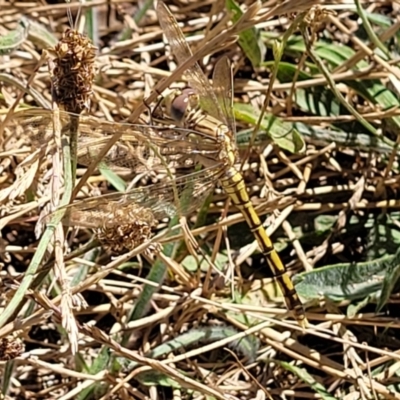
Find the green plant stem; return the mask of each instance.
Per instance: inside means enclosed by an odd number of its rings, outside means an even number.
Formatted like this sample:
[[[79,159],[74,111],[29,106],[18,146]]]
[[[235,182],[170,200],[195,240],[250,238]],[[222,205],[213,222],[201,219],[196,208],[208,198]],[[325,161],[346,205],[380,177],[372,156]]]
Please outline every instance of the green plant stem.
[[[318,67],[326,79],[331,89],[339,101],[366,129],[374,135],[379,137],[389,145],[393,146],[393,142],[390,141],[382,135],[380,135],[374,126],[373,126],[360,114],[357,111],[353,106],[349,104],[337,88],[335,82],[332,78],[331,74],[316,53],[312,49],[311,39],[303,23],[301,29],[305,42],[307,50],[310,56]]]
[[[72,164],[70,146],[68,142],[68,138],[63,136],[62,139],[63,163],[65,187],[63,195],[60,202],[60,209],[55,212],[54,213],[41,238],[36,251],[32,259],[21,283],[12,299],[0,316],[0,328],[4,326],[7,322],[14,314],[18,313],[21,308],[24,297],[27,291],[30,287],[34,279],[36,273],[39,267],[42,262],[49,244],[54,234],[56,226],[60,223],[65,214],[66,210],[62,207],[67,205],[70,201],[73,189]],[[73,136],[74,132],[71,132],[71,136]]]
[[[372,43],[378,48],[390,59],[390,53],[375,33],[361,4],[359,0],[355,0],[356,8],[357,6],[357,11],[363,23],[363,26],[368,34],[369,37]]]

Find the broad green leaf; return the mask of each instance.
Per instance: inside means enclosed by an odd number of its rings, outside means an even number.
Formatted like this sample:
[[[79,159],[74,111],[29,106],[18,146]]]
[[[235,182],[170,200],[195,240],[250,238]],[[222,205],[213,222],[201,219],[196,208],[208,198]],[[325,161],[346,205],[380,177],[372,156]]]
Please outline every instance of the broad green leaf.
[[[315,45],[315,51],[318,56],[323,59],[329,62],[334,67],[341,65],[354,55],[355,51],[351,48],[347,46],[339,44],[333,43],[329,43],[322,41],[318,41]],[[364,60],[357,62],[356,67],[359,68],[364,68],[368,65]]]
[[[301,123],[294,123],[294,126],[305,140],[322,147],[334,143],[340,148],[350,148],[367,152],[372,151],[387,155],[393,151],[393,147],[385,143],[375,136],[367,134],[347,131],[334,127],[327,129],[311,126]],[[245,129],[237,132],[236,141],[239,149],[246,149],[248,146],[253,133],[253,129]],[[255,137],[254,146],[265,146],[271,140],[265,131],[258,131]]]
[[[285,122],[275,116],[266,114],[263,118],[260,127],[260,129],[265,131],[268,137],[281,148],[293,153],[299,153],[305,150],[305,143],[302,137],[294,127],[292,123]],[[235,118],[238,120],[255,125],[258,121],[259,113],[251,105],[240,103],[235,103],[234,106]]]
[[[398,107],[400,104],[398,97],[378,80],[364,80],[360,81],[354,80],[356,81],[345,81],[346,85],[356,90],[360,94],[364,94],[364,97],[372,101],[376,104],[380,105],[383,110],[393,107]],[[352,56],[355,54],[354,50],[344,45],[339,46],[335,44],[331,44],[318,42],[316,46],[316,52],[320,58],[329,62],[333,68],[340,66]],[[368,66],[367,62],[362,60],[357,64],[357,68],[365,68]],[[394,117],[389,119],[395,123],[400,128],[400,117]]]
[[[382,282],[387,269],[394,256],[387,256],[377,260],[360,263],[348,263],[331,265],[316,269],[312,271],[299,274],[294,277],[296,284],[296,289],[301,296],[308,300],[317,299],[323,296],[335,301],[350,300],[363,298],[372,292],[376,292],[382,288]]]
[[[295,76],[297,76],[297,80],[300,81],[310,79],[312,79],[312,75],[306,72],[302,71],[298,71],[298,66],[294,64],[288,63],[290,62],[281,61],[278,66],[277,77],[281,83],[292,82]],[[267,68],[275,67],[275,63],[273,61],[269,61],[262,64]],[[317,70],[315,67],[315,73]]]
[[[391,267],[388,270],[383,282],[381,293],[377,306],[377,313],[384,307],[388,300],[392,292],[398,281],[400,274],[400,257],[394,257]]]
[[[377,137],[369,134],[359,133],[347,131],[334,127],[327,129],[306,125],[302,123],[295,123],[294,125],[303,137],[313,143],[322,146],[326,146],[332,143],[336,143],[338,147],[355,149],[368,152],[372,151],[384,154],[388,154],[393,151],[393,147],[385,143]]]
[[[364,239],[365,253],[366,260],[373,260],[387,255],[391,255],[395,254],[400,245],[400,232],[398,228],[397,222],[400,217],[398,211],[380,215],[372,213],[366,216],[353,216],[350,221],[356,228],[359,232],[362,230],[367,232],[363,235]]]
[[[296,90],[295,95],[295,99],[297,104],[301,110],[307,112],[320,116],[337,116],[341,115],[341,108],[340,104],[332,92],[321,87],[313,87],[315,88],[304,89],[300,89]]]
[[[316,231],[318,232],[322,232],[329,231],[333,228],[337,220],[337,216],[329,215],[320,215],[315,218],[314,226]]]
[[[376,260],[366,262],[338,264],[319,268],[310,272],[306,272],[295,276],[294,281],[299,295],[308,300],[312,300],[317,299],[323,296],[335,301],[364,299],[375,294],[379,298],[377,308],[378,312],[386,302],[392,290],[398,279],[400,264],[400,247],[395,255],[386,256]]]
[[[195,346],[199,348],[201,343],[211,343],[228,338],[238,333],[237,329],[227,326],[220,327],[205,327],[197,329],[192,329],[185,333],[180,335],[173,339],[162,344],[150,352],[147,356],[153,358],[158,358],[175,350],[180,350]],[[235,351],[251,360],[255,359],[259,344],[258,340],[254,337],[246,337],[233,341],[227,345],[235,350]]]
[[[295,102],[302,110],[319,116],[340,115],[340,105],[338,101],[335,97],[332,91],[322,86],[316,86],[306,89],[297,89],[295,92]],[[296,79],[300,81],[314,78],[313,76],[302,71],[298,71],[297,65],[294,65],[287,62],[282,62],[278,64],[277,76],[280,82],[285,83],[289,83]],[[271,63],[265,63],[266,66]],[[315,67],[315,72],[319,72],[316,69]]]
[[[372,13],[365,11],[365,15],[366,15],[370,22],[371,22],[375,25],[378,25],[384,28],[388,28],[392,26],[394,22],[394,20],[384,14]],[[398,39],[400,37],[400,33],[398,32],[397,31],[397,35]]]

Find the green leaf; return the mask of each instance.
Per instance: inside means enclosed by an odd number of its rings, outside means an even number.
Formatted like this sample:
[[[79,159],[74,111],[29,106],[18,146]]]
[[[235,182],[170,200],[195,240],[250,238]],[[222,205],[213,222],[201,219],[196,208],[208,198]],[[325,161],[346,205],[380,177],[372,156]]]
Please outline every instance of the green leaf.
[[[333,228],[337,220],[337,216],[329,215],[320,215],[315,218],[314,226],[316,231],[316,232],[320,233],[324,232],[329,231]]]
[[[104,345],[92,364],[89,369],[89,374],[94,375],[103,370],[107,370],[107,367],[110,360],[110,349]],[[98,393],[103,394],[106,388],[105,383],[101,382],[97,382],[93,384],[82,390],[76,398],[78,400],[83,400],[88,399],[92,397],[94,393]]]
[[[242,31],[239,35],[238,41],[240,46],[248,58],[251,62],[254,68],[259,67],[265,56],[266,49],[263,43],[260,39],[258,30],[254,27],[253,27],[246,30]],[[238,4],[233,0],[226,0],[226,6],[228,10],[232,12],[232,22],[235,23],[242,17],[243,13]]]
[[[157,347],[148,354],[147,357],[158,358],[175,350],[186,349],[184,348],[195,346],[199,347],[199,343],[213,343],[230,337],[238,333],[237,329],[227,326],[222,326],[220,327],[204,327],[197,329],[192,329],[185,333],[180,335],[173,339],[164,343]],[[259,346],[258,340],[254,337],[244,337],[240,339],[232,341],[228,346],[232,348],[237,352],[245,356],[250,360],[254,360]]]
[[[236,329],[229,326],[216,326],[212,327],[204,327],[196,329],[192,329],[158,346],[145,355],[149,358],[157,359],[174,351],[182,351],[190,347],[200,347],[200,343],[214,343],[228,338],[239,333]],[[246,357],[251,363],[255,358],[260,345],[258,339],[254,336],[246,336],[239,339],[231,341],[228,345],[230,347],[236,352]],[[121,364],[125,364],[125,368],[129,371],[138,366],[138,363],[129,361],[127,365],[125,360],[121,360]]]
[[[340,104],[335,96],[332,92],[321,87],[315,87],[307,89],[297,89],[295,93],[295,99],[298,106],[302,111],[315,115],[322,116],[339,116],[341,112]]]
[[[299,295],[309,300],[317,299],[323,296],[335,301],[364,299],[375,294],[378,298],[377,312],[383,307],[391,293],[398,279],[400,272],[400,247],[395,255],[386,256],[376,260],[367,262],[339,264],[323,267],[310,272],[307,272],[294,276],[294,282]]]
[[[99,168],[99,169],[102,175],[106,178],[109,183],[113,186],[120,192],[125,192],[126,188],[126,184],[125,181],[111,170],[105,166],[103,166],[100,163]]]
[[[281,148],[293,153],[299,153],[305,150],[305,143],[302,137],[292,123],[284,122],[279,118],[270,114],[265,114],[260,125],[260,129],[263,130],[270,139]],[[234,108],[235,118],[238,120],[255,125],[256,125],[260,114],[251,105],[242,103],[235,103]]]
[[[319,394],[321,399],[326,400],[338,400],[334,397],[333,397],[323,385],[315,380],[304,368],[300,368],[286,362],[278,362],[282,367],[296,375],[300,379],[311,387],[315,392]]]
[[[371,22],[375,25],[378,25],[384,28],[388,28],[392,26],[394,22],[394,20],[387,16],[383,14],[374,13],[370,13],[366,11],[364,11],[365,14],[370,22]],[[400,34],[398,33],[396,34],[397,38],[399,38]]]
[[[384,110],[394,107],[398,107],[400,104],[398,97],[378,80],[367,80],[359,81],[355,80],[353,81],[345,81],[346,85],[352,88],[362,95],[368,100],[372,101]],[[355,51],[349,47],[343,45],[339,45],[322,42],[318,42],[315,47],[316,51],[319,57],[327,61],[335,68],[341,65],[356,53]],[[398,127],[400,127],[400,117],[393,117],[388,119]],[[364,68],[368,67],[368,63],[362,60],[356,64],[357,68]]]
[[[327,129],[306,125],[302,123],[293,123],[296,129],[306,141],[310,141],[314,144],[323,147],[335,142],[338,147],[349,148],[368,152],[372,151],[384,154],[390,154],[393,150],[393,146],[390,146],[375,136],[367,134],[351,132],[332,127]],[[237,145],[241,149],[247,149],[254,131],[250,129],[245,129],[238,132],[236,138]],[[265,131],[258,131],[255,137],[254,144],[256,146],[264,146],[271,140]]]
[[[12,387],[12,382],[11,382],[13,375],[15,372],[15,368],[17,364],[15,360],[8,360],[2,368],[2,378],[0,394],[3,395],[7,395]]]
[[[292,82],[296,75],[298,81],[310,79],[314,78],[312,75],[306,72],[302,71],[298,71],[297,65],[282,61],[278,64],[277,77],[281,83],[285,83]],[[263,64],[266,68],[270,68],[275,66],[274,61],[264,62]],[[317,72],[317,69],[314,70]]]
[[[329,43],[322,41],[318,41],[315,45],[315,51],[318,56],[323,59],[327,61],[334,67],[341,65],[344,63],[355,54],[355,51],[351,48],[347,46],[334,43]],[[367,67],[367,63],[364,61],[360,61],[355,65],[359,68],[363,68]]]
[[[368,230],[364,238],[367,260],[377,259],[386,255],[391,255],[395,254],[400,244],[400,232],[398,228],[397,222],[400,216],[398,212],[391,212],[393,213],[377,216],[373,214],[369,215],[366,221],[359,219],[359,223],[363,223],[363,228]]]
[[[374,293],[370,295],[365,297],[365,298],[358,302],[351,304],[347,307],[346,314],[347,318],[354,318],[361,310],[363,308],[368,304],[371,302],[376,301],[376,297],[377,293]]]
[[[170,387],[176,389],[181,389],[181,385],[177,382],[163,373],[156,371],[147,371],[138,374],[135,378],[142,384],[146,386],[156,386]],[[186,375],[181,370],[180,372],[184,375]]]
[[[5,35],[0,35],[0,55],[10,54],[25,42],[26,38],[27,38],[30,25],[29,20],[22,18],[19,22],[17,28]]]
[[[372,292],[376,292],[382,288],[382,282],[387,269],[394,256],[387,256],[377,260],[358,263],[347,263],[331,265],[297,275],[293,278],[296,283],[296,289],[301,296],[308,300],[317,299],[323,296],[335,301],[350,300],[363,298]]]
[[[296,90],[296,102],[303,110],[318,115],[326,116],[329,115],[340,115],[339,105],[337,100],[333,98],[330,90],[320,87],[314,87],[306,89],[300,89]],[[367,100],[378,105],[384,110],[394,107],[398,107],[400,103],[395,93],[382,84],[379,80],[347,80],[342,82],[354,90],[358,94]],[[332,69],[340,66],[356,53],[354,50],[348,46],[322,41],[315,42],[314,51],[322,60],[327,61]],[[312,74],[307,74],[302,71],[297,72],[297,66],[289,63],[280,62],[277,77],[282,82],[292,82],[296,73],[298,73],[297,81],[314,78]],[[285,53],[292,51],[302,54],[305,50],[303,40],[299,37],[293,36],[286,44]],[[394,117],[387,119],[397,127],[400,127],[400,117]],[[355,65],[359,69],[368,67],[368,63],[362,59]],[[319,73],[313,63],[307,63],[308,69],[314,73]],[[273,64],[272,62],[265,63],[266,66]]]
[[[79,265],[70,283],[70,287],[73,287],[77,285],[85,280],[90,269],[88,265],[86,264],[81,264],[83,265]],[[99,253],[99,248],[96,248],[89,251],[84,255],[84,259],[89,261],[94,262]]]
[[[338,147],[349,148],[370,152],[372,151],[386,154],[393,152],[393,147],[385,143],[377,137],[369,134],[359,133],[347,131],[334,127],[330,127],[330,129],[326,129],[317,127],[309,126],[302,123],[294,123],[296,128],[306,140],[310,140],[313,144],[321,146],[326,146],[332,143],[336,143]]]
[[[210,264],[208,260],[207,260],[202,257],[200,259],[195,257],[191,255],[187,255],[181,263],[181,264],[187,271],[191,272],[195,272],[199,270],[206,271],[210,268]],[[222,271],[227,265],[229,259],[226,252],[218,252],[215,259],[213,264],[217,269]]]
[[[395,256],[393,260],[390,269],[389,267],[387,273],[385,276],[383,283],[380,297],[377,305],[376,310],[378,312],[382,309],[387,302],[392,292],[398,281],[400,274],[400,257]]]

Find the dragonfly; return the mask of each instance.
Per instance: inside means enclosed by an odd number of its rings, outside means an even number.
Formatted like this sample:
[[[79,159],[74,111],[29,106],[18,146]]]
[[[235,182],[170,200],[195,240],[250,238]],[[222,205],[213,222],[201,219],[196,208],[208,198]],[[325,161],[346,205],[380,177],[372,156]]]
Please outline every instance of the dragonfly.
[[[234,205],[242,213],[281,289],[288,308],[302,327],[307,327],[307,321],[302,304],[286,269],[265,230],[249,198],[243,176],[237,168],[238,154],[235,141],[235,122],[233,112],[233,81],[230,61],[222,56],[215,66],[211,85],[197,62],[184,72],[190,87],[179,92],[170,103],[170,112],[176,123],[141,124],[129,124],[104,121],[92,116],[74,116],[79,119],[78,164],[89,165],[112,135],[122,133],[121,139],[112,147],[102,161],[105,166],[128,169],[133,174],[143,174],[149,185],[132,188],[124,193],[113,193],[79,201],[66,206],[63,225],[94,229],[100,240],[112,251],[129,250],[148,239],[154,226],[163,218],[171,218],[177,215],[187,215],[198,208],[219,181]],[[10,136],[17,138],[21,136],[28,137],[34,147],[47,145],[51,142],[53,133],[53,114],[52,110],[32,109],[14,114],[12,122],[8,127]],[[180,65],[193,54],[177,22],[165,4],[159,0],[156,10],[160,24],[176,59]],[[62,130],[68,131],[71,120],[71,113],[59,111]]]
[[[303,306],[285,267],[276,251],[257,214],[247,192],[243,176],[235,165],[237,161],[237,152],[235,140],[235,124],[233,110],[233,78],[230,64],[227,58],[223,57],[217,63],[214,70],[212,88],[198,63],[195,63],[184,72],[191,88],[196,92],[200,107],[206,113],[199,119],[194,118],[187,125],[196,130],[215,136],[221,145],[220,159],[224,168],[223,174],[219,180],[223,188],[235,206],[243,215],[251,231],[255,236],[263,255],[266,259],[271,270],[283,293],[287,307],[292,311],[300,326],[307,327],[307,321]],[[175,18],[167,6],[161,1],[157,2],[157,13],[160,24],[173,53],[179,64],[182,64],[193,55]],[[188,113],[182,111],[182,104],[187,104],[190,109],[194,101],[191,92],[183,93],[172,102],[171,107],[173,114],[180,116]],[[189,98],[184,102],[185,97]]]

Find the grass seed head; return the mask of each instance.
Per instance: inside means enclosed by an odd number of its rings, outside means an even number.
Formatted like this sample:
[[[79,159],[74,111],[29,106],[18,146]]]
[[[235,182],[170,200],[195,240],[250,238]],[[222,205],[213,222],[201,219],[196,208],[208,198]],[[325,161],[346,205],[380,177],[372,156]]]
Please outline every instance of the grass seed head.
[[[106,220],[103,226],[96,231],[97,237],[107,252],[116,254],[120,254],[125,251],[129,251],[137,247],[150,238],[153,228],[158,224],[151,209],[140,207],[134,204],[131,204],[118,209],[106,216]]]
[[[9,361],[21,355],[25,351],[25,347],[21,339],[14,337],[11,336],[0,339],[0,361]]]
[[[55,57],[53,61],[55,65],[52,72],[53,98],[59,105],[64,107],[65,111],[78,114],[90,108],[90,97],[93,91],[92,88],[95,72],[94,63],[97,49],[88,37],[73,29],[68,29],[54,48],[50,52]]]

